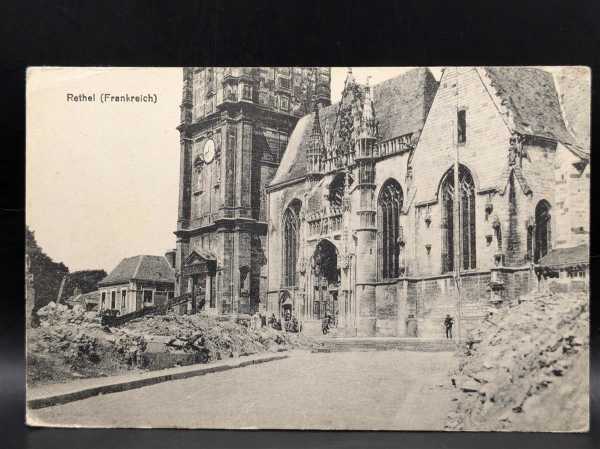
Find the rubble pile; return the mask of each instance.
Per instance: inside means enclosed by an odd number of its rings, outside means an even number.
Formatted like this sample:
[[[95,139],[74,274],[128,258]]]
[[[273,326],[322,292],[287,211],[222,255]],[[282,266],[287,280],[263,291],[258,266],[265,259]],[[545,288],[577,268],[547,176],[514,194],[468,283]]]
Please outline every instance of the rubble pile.
[[[517,303],[492,309],[479,330],[467,344],[460,358],[459,367],[452,380],[457,389],[456,395],[453,399],[455,406],[449,416],[446,428],[450,430],[498,430],[513,431],[524,430],[567,431],[587,429],[589,374],[589,319],[588,298],[586,294],[553,294],[549,292],[537,292],[521,298]]]
[[[311,346],[311,339],[300,334],[280,332],[267,327],[257,329],[253,329],[231,321],[222,321],[202,314],[190,315],[178,315],[172,314],[144,318],[131,321],[127,327],[127,331],[141,335],[148,336],[154,347],[160,349],[161,343],[167,352],[183,352],[206,351],[210,360],[214,360],[269,351],[276,351]]]
[[[74,378],[103,376],[118,373],[135,367],[137,354],[145,349],[145,340],[138,336],[130,336],[122,332],[101,327],[97,312],[86,312],[83,307],[76,305],[72,310],[64,305],[51,303],[39,310],[40,326],[27,331],[27,375],[29,384],[67,381]]]
[[[82,306],[76,306],[72,309],[60,304],[51,303],[38,311],[40,326],[27,331],[27,362],[28,384],[35,384],[61,382],[82,377],[95,377],[118,374],[133,369],[142,369],[148,367],[144,355],[149,353],[160,354],[164,363],[177,364],[181,360],[210,361],[270,351],[274,352],[302,347],[311,347],[312,341],[303,335],[283,332],[268,328],[253,329],[231,321],[224,321],[200,314],[194,315],[166,315],[141,317],[116,328],[102,327],[97,312],[85,312]],[[194,353],[201,357],[194,358]]]
[[[67,305],[50,302],[49,304],[37,310],[37,316],[41,318],[40,322],[40,326],[46,327],[69,323],[67,324],[81,325],[85,323],[96,323],[98,320],[98,316],[97,312],[86,312],[83,306],[77,303],[73,308],[69,308]]]

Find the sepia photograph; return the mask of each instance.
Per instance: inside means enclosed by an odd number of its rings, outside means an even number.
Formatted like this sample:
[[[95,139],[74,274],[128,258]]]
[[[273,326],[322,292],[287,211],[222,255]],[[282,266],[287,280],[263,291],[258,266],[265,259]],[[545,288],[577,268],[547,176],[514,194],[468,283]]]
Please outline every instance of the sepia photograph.
[[[26,227],[25,231],[26,423],[35,427],[544,432],[588,432],[590,419],[589,302],[591,69],[579,66],[314,67],[213,67],[29,67],[26,79]]]

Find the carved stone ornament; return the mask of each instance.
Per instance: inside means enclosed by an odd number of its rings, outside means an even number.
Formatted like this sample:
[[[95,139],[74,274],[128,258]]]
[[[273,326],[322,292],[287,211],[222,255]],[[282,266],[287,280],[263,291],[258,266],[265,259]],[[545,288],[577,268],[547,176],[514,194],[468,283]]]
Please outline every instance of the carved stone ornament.
[[[503,266],[504,264],[504,254],[501,252],[499,252],[494,255],[494,262],[496,266]]]
[[[492,222],[492,226],[495,230],[496,229],[500,228],[501,224],[499,219],[497,215],[495,215]]]
[[[298,261],[298,272],[302,274],[304,274],[306,271],[306,261],[304,257],[300,257]]]
[[[199,155],[194,158],[194,162],[193,164],[196,169],[201,169],[204,163],[204,161]]]
[[[519,134],[513,134],[509,140],[509,147],[508,160],[509,166],[515,165],[520,159],[523,154],[523,137]]]
[[[427,227],[430,227],[432,221],[430,213],[428,212],[425,216],[424,221]]]
[[[343,261],[342,265],[343,269],[348,269],[350,268],[352,263],[352,259],[353,255],[351,254],[347,254],[343,256]]]

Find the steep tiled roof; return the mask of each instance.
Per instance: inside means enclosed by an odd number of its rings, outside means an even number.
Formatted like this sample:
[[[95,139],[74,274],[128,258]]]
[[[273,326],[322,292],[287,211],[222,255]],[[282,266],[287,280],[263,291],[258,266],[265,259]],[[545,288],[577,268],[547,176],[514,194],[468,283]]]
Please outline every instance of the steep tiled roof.
[[[574,142],[574,138],[567,129],[563,118],[559,99],[552,74],[542,69],[526,67],[485,67],[484,69],[490,78],[493,86],[500,97],[503,105],[509,109],[514,121],[515,131],[524,134],[547,138],[569,144]]]
[[[111,285],[129,282],[131,280],[136,280],[162,282],[175,282],[174,270],[170,266],[166,258],[162,256],[142,255],[135,256],[123,259],[110,273],[110,274],[98,283],[99,286]]]
[[[436,92],[438,85],[430,71],[426,68],[418,68],[409,71],[402,75],[385,81],[375,86],[373,90],[373,98],[376,117],[379,121],[379,137],[383,141],[415,132],[420,132]]]
[[[578,147],[570,146],[569,148],[579,156],[584,158],[589,157],[590,145],[591,111],[591,72],[589,68],[585,67],[562,67],[553,71],[558,92],[567,128],[574,137]]]
[[[419,134],[422,129],[438,85],[428,68],[415,68],[399,76],[376,85],[372,89],[375,114],[376,118],[379,123],[379,137],[382,141],[412,133]],[[301,178],[306,174],[306,156],[313,120],[313,113],[300,119],[291,136],[277,172],[270,185],[274,185]],[[321,126],[323,130],[324,138],[328,141],[328,129],[330,133],[336,126],[336,116],[339,109],[339,103],[322,108],[319,112]],[[334,132],[334,145],[339,138]]]
[[[540,260],[539,265],[546,267],[562,267],[586,264],[589,264],[589,252],[588,245],[585,244],[574,247],[566,248],[559,248],[553,249]]]

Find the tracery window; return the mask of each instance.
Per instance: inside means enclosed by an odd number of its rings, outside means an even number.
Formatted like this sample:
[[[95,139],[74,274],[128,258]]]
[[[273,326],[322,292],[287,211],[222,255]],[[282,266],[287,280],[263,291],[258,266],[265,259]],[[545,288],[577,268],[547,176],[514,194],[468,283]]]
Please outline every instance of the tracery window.
[[[534,262],[538,263],[540,259],[549,252],[551,244],[551,225],[550,206],[548,202],[542,199],[537,205],[535,211],[535,239]]]
[[[399,224],[399,215],[402,207],[403,197],[401,186],[397,181],[390,179],[383,186],[379,195],[378,202],[378,213],[377,217],[378,233],[378,251],[379,279],[386,279],[397,278],[400,274],[400,259],[401,233],[401,228]]]
[[[459,237],[462,264],[461,268],[465,270],[476,268],[476,236],[475,213],[475,190],[472,175],[466,167],[460,166],[459,171],[460,197],[461,201],[459,216]],[[455,246],[454,200],[455,195],[454,182],[454,169],[450,169],[446,174],[441,186],[441,196],[442,218],[441,226],[442,234],[442,272],[454,271]]]
[[[284,286],[289,287],[296,285],[296,270],[298,255],[300,222],[299,215],[301,207],[301,202],[296,200],[292,202],[285,211],[283,217],[283,282]]]

